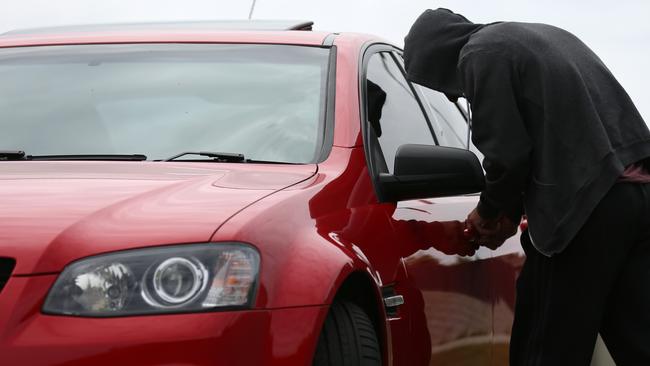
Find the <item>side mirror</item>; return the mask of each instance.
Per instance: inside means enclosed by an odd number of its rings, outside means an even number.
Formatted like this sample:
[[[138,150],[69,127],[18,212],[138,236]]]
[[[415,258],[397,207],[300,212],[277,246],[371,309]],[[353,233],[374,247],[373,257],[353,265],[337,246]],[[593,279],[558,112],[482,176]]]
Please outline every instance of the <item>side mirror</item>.
[[[382,201],[397,201],[413,199],[459,195],[479,192],[484,189],[485,181],[482,169],[477,157],[471,151],[463,149],[428,145],[407,144],[399,147],[396,154],[394,166],[394,174],[381,173],[379,179]]]

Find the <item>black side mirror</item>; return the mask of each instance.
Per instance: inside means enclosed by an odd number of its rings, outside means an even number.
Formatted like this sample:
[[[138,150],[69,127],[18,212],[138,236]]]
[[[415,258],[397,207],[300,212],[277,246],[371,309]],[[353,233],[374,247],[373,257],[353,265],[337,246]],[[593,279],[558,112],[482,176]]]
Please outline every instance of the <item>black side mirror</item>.
[[[463,149],[428,145],[407,144],[399,147],[395,156],[394,174],[381,173],[379,179],[382,201],[397,201],[413,199],[459,195],[479,192],[484,189],[485,181],[482,169],[477,157],[471,151]]]

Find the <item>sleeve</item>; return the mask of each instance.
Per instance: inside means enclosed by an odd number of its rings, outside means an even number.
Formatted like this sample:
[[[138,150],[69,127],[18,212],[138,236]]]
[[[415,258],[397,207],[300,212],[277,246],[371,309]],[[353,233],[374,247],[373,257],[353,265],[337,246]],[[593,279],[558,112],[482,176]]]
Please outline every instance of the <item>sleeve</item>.
[[[502,214],[506,215],[514,222],[519,222],[522,212],[522,195],[528,174],[532,144],[519,109],[517,92],[519,79],[513,64],[508,58],[489,52],[475,52],[464,55],[459,62],[459,70],[466,97],[470,102],[473,116],[472,125],[472,141],[484,156],[483,166],[486,173],[486,185],[477,207],[479,215],[487,219],[494,218]]]

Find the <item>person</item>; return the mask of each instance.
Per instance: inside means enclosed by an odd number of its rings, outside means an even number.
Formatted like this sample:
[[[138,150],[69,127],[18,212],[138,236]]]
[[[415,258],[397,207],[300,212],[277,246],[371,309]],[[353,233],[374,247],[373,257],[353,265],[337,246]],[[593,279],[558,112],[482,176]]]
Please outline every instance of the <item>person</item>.
[[[479,243],[494,249],[515,233],[524,212],[529,226],[520,237],[527,258],[517,281],[517,295],[510,347],[510,365],[589,365],[599,331],[618,365],[650,365],[650,202],[650,131],[630,98],[601,60],[578,38],[565,30],[545,24],[510,22],[475,24],[448,9],[426,10],[416,21],[405,38],[404,59],[407,76],[411,81],[444,93],[452,100],[465,96],[470,103],[473,116],[472,141],[483,154],[486,185],[477,206],[467,217],[467,225],[477,233]]]

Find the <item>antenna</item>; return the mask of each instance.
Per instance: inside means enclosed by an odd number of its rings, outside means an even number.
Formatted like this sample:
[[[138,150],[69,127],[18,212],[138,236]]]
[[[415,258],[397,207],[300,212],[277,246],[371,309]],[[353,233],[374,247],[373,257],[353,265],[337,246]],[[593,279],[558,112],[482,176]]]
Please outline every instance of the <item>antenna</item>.
[[[251,21],[252,17],[256,3],[256,0],[253,0],[252,3],[248,18],[249,21],[250,19]]]

